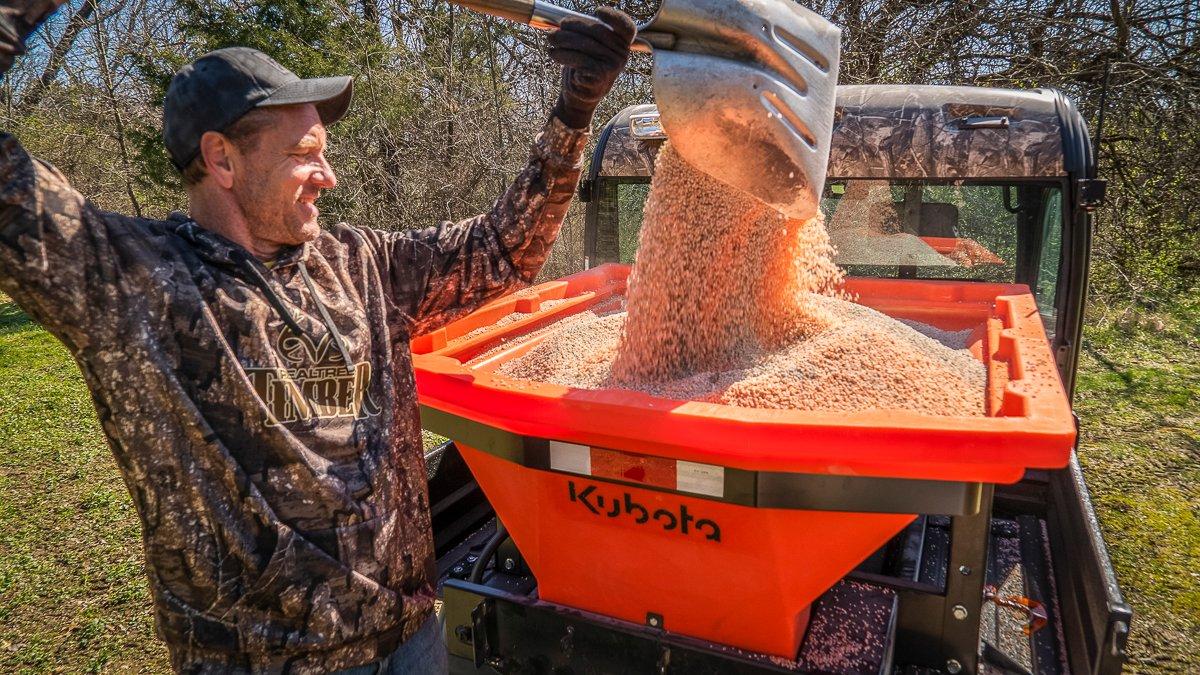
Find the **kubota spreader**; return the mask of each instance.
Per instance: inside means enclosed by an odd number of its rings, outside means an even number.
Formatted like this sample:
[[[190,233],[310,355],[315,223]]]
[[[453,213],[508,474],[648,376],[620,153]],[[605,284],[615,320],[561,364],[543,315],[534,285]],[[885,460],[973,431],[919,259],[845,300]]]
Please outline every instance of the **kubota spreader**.
[[[455,672],[965,672],[1118,673],[1131,614],[1119,595],[1073,455],[1076,424],[1069,405],[1082,311],[1090,209],[1098,195],[1085,128],[1069,102],[1056,93],[939,87],[842,87],[823,207],[832,238],[862,236],[855,228],[883,223],[866,233],[867,248],[847,246],[848,290],[882,313],[952,331],[969,330],[969,347],[988,368],[986,417],[943,417],[896,411],[832,413],[753,409],[666,399],[621,389],[582,390],[498,375],[497,366],[533,348],[565,318],[623,294],[628,266],[633,254],[642,203],[661,136],[652,105],[626,109],[605,128],[585,182],[587,271],[510,296],[413,343],[424,426],[453,440],[430,454],[430,487],[449,652]]]

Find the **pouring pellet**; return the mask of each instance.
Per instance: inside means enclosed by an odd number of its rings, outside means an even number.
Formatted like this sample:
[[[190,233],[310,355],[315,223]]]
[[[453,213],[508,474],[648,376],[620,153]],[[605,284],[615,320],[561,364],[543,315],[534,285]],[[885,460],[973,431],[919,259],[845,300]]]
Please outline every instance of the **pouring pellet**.
[[[666,144],[659,156],[624,305],[588,312],[561,326],[525,355],[499,365],[498,374],[586,389],[620,387],[676,399],[706,401],[753,408],[841,411],[900,409],[939,415],[984,415],[985,367],[958,343],[952,347],[922,333],[960,343],[964,336],[894,319],[843,297],[836,291],[843,278],[821,218],[803,222],[783,219],[777,212],[690,167]]]

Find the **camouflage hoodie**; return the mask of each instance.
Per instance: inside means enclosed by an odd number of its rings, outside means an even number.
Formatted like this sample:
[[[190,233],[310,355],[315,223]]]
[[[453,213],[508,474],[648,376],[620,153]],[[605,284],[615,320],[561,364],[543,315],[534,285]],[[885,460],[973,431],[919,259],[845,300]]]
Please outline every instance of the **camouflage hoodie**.
[[[529,162],[489,212],[468,220],[407,232],[385,232],[339,224],[266,267],[239,246],[179,215],[160,222],[103,212],[86,201],[55,169],[30,157],[12,136],[0,135],[0,289],[70,348],[88,384],[102,427],[140,515],[158,628],[179,671],[323,672],[367,663],[391,652],[431,615],[435,594],[431,526],[409,340],[533,279],[544,263],[574,191],[586,135],[552,119],[537,139]]]

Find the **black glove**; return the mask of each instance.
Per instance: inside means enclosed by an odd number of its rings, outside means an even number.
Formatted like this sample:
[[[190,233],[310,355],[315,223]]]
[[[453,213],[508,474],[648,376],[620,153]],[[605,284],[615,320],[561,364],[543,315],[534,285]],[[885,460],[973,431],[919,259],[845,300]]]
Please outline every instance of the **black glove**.
[[[66,0],[0,0],[0,76],[7,72],[17,56],[25,53],[25,39],[60,5]]]
[[[636,25],[628,15],[614,8],[602,7],[596,13],[597,21],[570,18],[563,20],[558,29],[549,36],[549,57],[564,66],[562,90],[552,113],[568,126],[577,129],[588,129],[596,108],[624,68],[629,56],[630,46],[636,33]]]

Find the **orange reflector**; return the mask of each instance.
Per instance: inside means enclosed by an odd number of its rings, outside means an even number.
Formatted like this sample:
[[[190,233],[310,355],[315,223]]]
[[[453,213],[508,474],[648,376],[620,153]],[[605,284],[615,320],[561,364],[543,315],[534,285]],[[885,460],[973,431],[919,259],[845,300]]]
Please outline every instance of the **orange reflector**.
[[[721,466],[643,455],[556,441],[549,441],[550,468],[556,471],[642,484],[654,487],[720,498],[724,497],[725,468]]]

